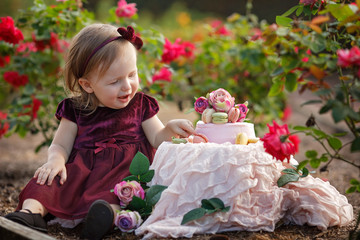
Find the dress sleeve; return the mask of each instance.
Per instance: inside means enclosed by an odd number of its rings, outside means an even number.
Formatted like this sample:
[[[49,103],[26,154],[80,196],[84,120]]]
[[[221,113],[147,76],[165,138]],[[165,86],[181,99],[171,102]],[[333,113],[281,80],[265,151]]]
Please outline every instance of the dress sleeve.
[[[76,123],[76,113],[72,100],[69,98],[67,98],[60,102],[57,108],[55,115],[58,120],[61,120],[61,118],[66,118],[66,119]]]
[[[142,121],[144,121],[152,117],[158,113],[159,109],[159,105],[156,99],[152,97],[145,94],[143,94],[142,113]]]

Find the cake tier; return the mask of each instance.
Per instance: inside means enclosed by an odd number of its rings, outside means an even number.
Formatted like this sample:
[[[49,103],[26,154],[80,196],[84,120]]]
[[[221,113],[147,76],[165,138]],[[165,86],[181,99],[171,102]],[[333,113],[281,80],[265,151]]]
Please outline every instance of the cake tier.
[[[254,129],[254,125],[251,123],[242,122],[234,123],[217,124],[209,123],[206,124],[202,121],[197,121],[195,132],[203,134],[208,138],[209,142],[217,143],[221,144],[227,142],[234,144],[236,139],[237,134],[242,133],[246,133],[249,138],[256,138]]]

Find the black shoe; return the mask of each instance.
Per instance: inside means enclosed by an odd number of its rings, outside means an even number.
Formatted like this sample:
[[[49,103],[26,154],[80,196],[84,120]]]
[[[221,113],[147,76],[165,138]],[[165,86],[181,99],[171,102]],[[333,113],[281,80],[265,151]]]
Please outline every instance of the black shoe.
[[[110,230],[113,225],[114,214],[110,204],[103,200],[96,200],[90,207],[89,211],[85,219],[85,223],[81,235],[81,239],[99,240]]]
[[[39,231],[47,233],[48,232],[47,228],[47,224],[41,215],[42,214],[35,214],[30,211],[31,210],[25,209],[29,213],[17,211],[8,214],[4,217],[10,220],[26,226]]]

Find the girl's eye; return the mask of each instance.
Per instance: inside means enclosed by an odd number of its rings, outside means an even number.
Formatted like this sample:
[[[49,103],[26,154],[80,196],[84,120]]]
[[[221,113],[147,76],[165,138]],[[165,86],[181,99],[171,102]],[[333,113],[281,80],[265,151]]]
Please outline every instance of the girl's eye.
[[[136,76],[136,72],[132,72],[134,73],[130,73],[129,77],[131,78]]]

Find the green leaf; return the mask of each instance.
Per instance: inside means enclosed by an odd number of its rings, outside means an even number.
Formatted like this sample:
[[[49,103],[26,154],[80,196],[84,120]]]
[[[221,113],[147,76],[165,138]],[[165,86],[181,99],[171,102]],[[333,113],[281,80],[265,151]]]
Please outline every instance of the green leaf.
[[[281,16],[286,17],[290,15],[299,8],[299,5],[297,5],[291,8],[281,15]]]
[[[352,186],[346,190],[346,194],[352,193],[356,191],[357,187],[356,186]]]
[[[139,211],[141,209],[146,207],[146,202],[142,199],[138,197],[135,196],[134,195],[132,200],[127,207],[128,208],[131,210],[134,210]]]
[[[298,173],[295,169],[291,168],[288,168],[281,171],[286,174],[293,174],[298,175]]]
[[[288,73],[286,76],[285,87],[287,91],[292,92],[296,90],[297,86],[297,75],[294,73]]]
[[[328,141],[329,145],[335,150],[339,150],[342,146],[342,143],[338,138],[332,137],[333,138],[329,138]]]
[[[332,116],[334,120],[335,123],[337,123],[345,119],[347,115],[347,109],[342,106],[335,106],[332,110]]]
[[[324,132],[318,129],[312,128],[313,133],[317,136],[322,139],[322,138],[326,138],[327,136],[328,135]]]
[[[282,16],[276,16],[276,23],[281,26],[286,27],[291,27],[291,23],[293,20],[291,18]]]
[[[277,81],[273,83],[268,94],[269,97],[272,97],[277,95],[281,93],[284,85],[285,84],[281,81]]]
[[[230,210],[230,206],[228,206],[224,208],[220,211],[223,212],[228,212]]]
[[[139,180],[136,176],[132,175],[126,177],[121,181],[137,181],[138,183]]]
[[[322,103],[322,101],[320,100],[310,100],[305,102],[300,105],[301,107],[309,104],[313,104]]]
[[[223,201],[218,198],[213,198],[209,199],[204,199],[201,201],[202,205],[203,208],[208,209],[223,209],[225,207]]]
[[[318,151],[313,150],[310,150],[306,151],[305,156],[308,158],[312,158],[310,159],[315,158],[316,158],[318,153],[316,152]]]
[[[360,137],[358,137],[352,142],[351,147],[351,152],[360,151]]]
[[[299,175],[291,174],[285,174],[283,175],[278,179],[277,184],[280,188],[281,187],[285,185],[290,182],[294,182],[299,180]]]
[[[196,208],[188,212],[184,215],[182,220],[181,225],[183,225],[191,221],[198,219],[202,217],[206,214],[206,209],[202,208]]]
[[[321,162],[321,160],[319,159],[313,158],[315,159],[311,159],[310,162],[310,166],[313,168],[318,168],[320,166]]]
[[[351,179],[350,182],[351,185],[359,185],[360,183],[359,181],[355,179]]]
[[[136,176],[141,175],[142,175],[148,172],[150,165],[150,163],[148,159],[145,155],[140,152],[137,152],[132,161],[129,168],[130,173]]]
[[[307,177],[309,173],[309,170],[307,168],[303,168],[302,171],[302,175],[299,176],[302,178]]]
[[[277,76],[283,73],[284,71],[284,69],[280,66],[274,70],[270,75],[272,77]]]
[[[150,170],[144,174],[140,176],[139,180],[142,182],[146,182],[147,183],[151,181],[155,173],[156,172],[152,169]]]
[[[303,126],[297,126],[293,127],[294,130],[299,131],[304,131],[312,129],[311,128]]]
[[[145,200],[146,198],[146,202],[152,206],[154,206],[159,200],[163,191],[167,188],[167,186],[159,185],[153,185],[147,190]]]
[[[302,169],[308,164],[309,160],[305,160],[301,162],[300,162],[298,166],[297,165],[297,170],[301,170]]]

